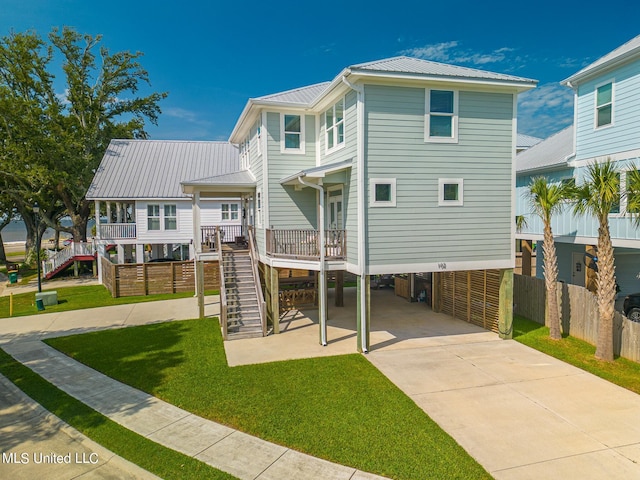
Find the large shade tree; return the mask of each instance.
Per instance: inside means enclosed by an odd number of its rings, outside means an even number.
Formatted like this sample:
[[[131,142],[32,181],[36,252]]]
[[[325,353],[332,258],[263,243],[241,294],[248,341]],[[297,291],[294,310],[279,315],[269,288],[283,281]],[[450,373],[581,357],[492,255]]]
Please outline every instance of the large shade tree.
[[[543,265],[544,271],[546,295],[546,303],[545,308],[547,324],[549,328],[551,338],[557,340],[561,339],[561,323],[557,293],[557,278],[558,274],[557,257],[551,222],[553,215],[558,214],[565,204],[568,193],[567,187],[560,183],[549,182],[546,177],[536,177],[531,182],[527,191],[530,203],[534,213],[542,219],[544,231],[544,238],[543,245],[544,261]]]
[[[609,214],[620,207],[620,172],[610,159],[603,162],[597,162],[589,164],[583,184],[575,188],[574,195],[574,213],[578,215],[588,214],[596,218],[599,224],[598,233],[598,250],[597,293],[599,318],[595,357],[599,359],[609,361],[614,360],[613,345],[613,334],[616,288],[614,257],[609,225]]]
[[[149,84],[148,72],[138,63],[142,53],[121,52],[113,53],[100,44],[101,36],[82,35],[67,27],[50,33],[47,42],[33,32],[11,34],[0,39],[0,172],[8,181],[7,192],[14,200],[27,225],[29,239],[33,239],[37,227],[30,207],[36,200],[40,205],[41,220],[49,226],[71,233],[76,241],[86,240],[87,224],[91,210],[85,194],[111,138],[147,138],[145,122],[156,123],[160,112],[159,103],[167,93],[138,94],[139,88]],[[61,59],[64,82],[62,87],[56,85],[51,61],[57,56]],[[73,221],[71,228],[57,224],[62,211]]]

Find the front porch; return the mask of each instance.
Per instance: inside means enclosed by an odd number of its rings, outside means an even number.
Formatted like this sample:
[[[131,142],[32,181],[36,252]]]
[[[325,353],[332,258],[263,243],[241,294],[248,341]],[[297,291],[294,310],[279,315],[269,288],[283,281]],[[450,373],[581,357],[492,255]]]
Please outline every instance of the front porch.
[[[313,307],[299,311],[295,309],[280,318],[280,334],[261,338],[235,340],[224,344],[228,362],[232,366],[296,359],[320,357],[354,353],[357,349],[357,338],[356,315],[357,293],[355,287],[344,288],[344,307],[334,307],[335,289],[328,289],[328,345],[324,347],[318,343],[318,309]],[[370,350],[390,350],[415,348],[427,346],[437,347],[452,344],[485,342],[494,341],[499,336],[482,328],[442,313],[435,313],[424,303],[411,303],[396,295],[391,287],[371,291],[371,317]]]
[[[301,260],[305,260],[320,261],[321,253],[321,236],[319,230],[309,229],[266,229],[266,253],[268,257]],[[340,229],[328,229],[324,231],[324,256],[326,260],[344,260],[346,257],[346,230]]]

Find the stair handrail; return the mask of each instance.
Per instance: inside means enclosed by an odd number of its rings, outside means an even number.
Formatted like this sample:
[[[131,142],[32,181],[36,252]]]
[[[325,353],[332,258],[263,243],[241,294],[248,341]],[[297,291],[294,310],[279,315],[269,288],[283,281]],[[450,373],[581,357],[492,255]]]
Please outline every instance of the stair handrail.
[[[215,238],[218,255],[218,259],[220,276],[220,320],[223,340],[227,340],[227,331],[228,327],[227,322],[227,303],[223,259],[223,255],[220,231],[220,227],[216,225]]]
[[[72,242],[59,251],[54,253],[50,258],[42,261],[42,270],[44,276],[56,271],[60,267],[74,257],[80,255],[94,255],[95,251],[95,248],[91,242]]]
[[[267,331],[266,318],[266,304],[262,290],[258,268],[258,264],[259,258],[257,252],[257,245],[252,225],[248,227],[249,239],[249,254],[250,254],[252,270],[258,303],[263,336],[266,336]]]

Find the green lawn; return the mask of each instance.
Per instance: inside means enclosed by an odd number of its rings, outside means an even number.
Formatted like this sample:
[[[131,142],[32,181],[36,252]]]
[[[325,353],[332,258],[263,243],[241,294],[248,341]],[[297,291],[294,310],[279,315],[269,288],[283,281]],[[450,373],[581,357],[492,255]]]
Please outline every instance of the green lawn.
[[[640,364],[624,358],[616,358],[614,362],[607,362],[599,360],[594,357],[595,347],[584,341],[568,336],[559,341],[550,340],[548,328],[535,322],[515,315],[514,320],[514,340],[582,369],[634,392],[640,394]]]
[[[203,480],[207,479],[230,480],[236,478],[192,458],[162,446],[126,429],[68,395],[44,380],[28,368],[22,365],[0,349],[0,372],[45,408],[93,440],[117,454],[166,480],[173,479],[180,480],[184,479]]]
[[[58,288],[54,289],[58,292],[58,304],[54,306],[47,306],[45,312],[38,312],[35,306],[35,292],[13,295],[14,307],[13,316],[21,316],[42,313],[59,312],[97,307],[154,301],[180,298],[193,297],[193,292],[170,294],[124,297],[113,298],[107,289],[101,285],[90,285]],[[9,317],[9,296],[0,297],[0,318]],[[213,292],[204,292],[209,295],[217,292]]]
[[[228,368],[217,319],[175,322],[92,333],[48,340],[52,346],[108,375],[198,415],[291,448],[338,463],[397,479],[470,479],[491,478],[489,474],[443,431],[411,400],[365,359],[358,354]]]

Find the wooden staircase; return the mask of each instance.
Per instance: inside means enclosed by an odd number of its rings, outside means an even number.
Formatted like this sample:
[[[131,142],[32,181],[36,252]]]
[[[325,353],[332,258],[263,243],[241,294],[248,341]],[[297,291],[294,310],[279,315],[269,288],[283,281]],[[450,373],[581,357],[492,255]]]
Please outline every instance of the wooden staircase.
[[[221,260],[223,264],[224,277],[224,288],[226,292],[226,303],[227,339],[249,338],[260,337],[264,335],[257,289],[261,287],[255,283],[251,256],[248,250],[222,249]]]
[[[55,253],[42,262],[42,268],[43,274],[46,279],[50,279],[67,268],[76,261],[93,261],[96,257],[95,247],[92,243],[80,242],[74,242]]]

